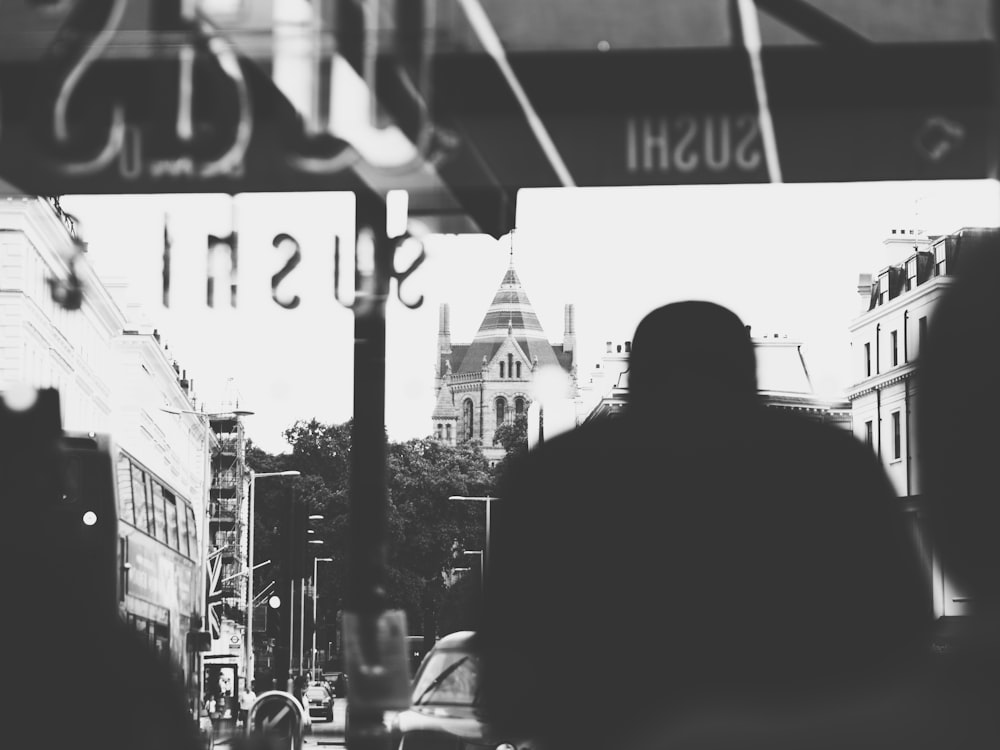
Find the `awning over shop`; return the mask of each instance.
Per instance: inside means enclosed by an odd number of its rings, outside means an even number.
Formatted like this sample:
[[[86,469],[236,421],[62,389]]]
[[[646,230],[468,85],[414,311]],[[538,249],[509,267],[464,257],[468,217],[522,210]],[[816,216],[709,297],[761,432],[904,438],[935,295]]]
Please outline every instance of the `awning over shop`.
[[[326,190],[409,190],[411,212],[452,231],[506,232],[513,226],[515,191],[525,187],[950,179],[993,177],[996,60],[991,0],[885,0],[614,0],[382,0],[374,5],[352,0],[201,2],[195,19],[182,19],[179,2],[82,0],[41,11],[22,4],[0,4],[0,178],[35,193]],[[301,20],[277,12],[291,6],[304,10]],[[304,71],[302,87],[287,70]]]

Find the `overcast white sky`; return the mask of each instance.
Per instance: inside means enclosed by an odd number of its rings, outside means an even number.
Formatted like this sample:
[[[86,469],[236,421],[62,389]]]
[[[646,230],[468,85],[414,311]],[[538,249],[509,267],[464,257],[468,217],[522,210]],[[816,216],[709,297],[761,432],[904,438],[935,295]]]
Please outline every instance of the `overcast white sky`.
[[[882,241],[891,228],[923,228],[934,235],[967,226],[1000,224],[1000,190],[995,182],[963,182],[721,186],[524,190],[518,195],[517,231],[499,241],[483,236],[430,236],[425,242],[430,258],[408,281],[407,297],[424,294],[424,307],[411,312],[393,300],[389,310],[386,414],[390,438],[400,440],[429,434],[439,302],[450,302],[453,343],[471,341],[505,271],[512,242],[516,267],[545,330],[555,344],[562,340],[564,303],[574,302],[581,377],[589,373],[608,340],[626,341],[643,315],[658,305],[682,299],[709,299],[729,306],[759,333],[780,333],[802,341],[817,394],[838,397],[850,383],[847,325],[860,312],[857,278],[885,264]],[[298,419],[347,420],[352,412],[353,318],[333,299],[333,237],[353,238],[353,196],[345,193],[242,195],[69,197],[63,205],[82,220],[92,261],[104,278],[128,277],[134,306],[128,313],[158,327],[208,410],[221,407],[232,381],[240,395],[240,406],[256,412],[246,423],[255,443],[274,452],[288,450],[280,433]],[[209,308],[205,305],[206,234],[228,234],[235,218],[240,235],[238,308]],[[283,231],[297,238],[304,258],[280,288],[286,298],[296,293],[302,301],[296,310],[283,310],[270,299],[270,279],[288,255],[287,247],[273,248],[272,238]],[[161,305],[163,213],[170,214],[173,239],[170,307]]]

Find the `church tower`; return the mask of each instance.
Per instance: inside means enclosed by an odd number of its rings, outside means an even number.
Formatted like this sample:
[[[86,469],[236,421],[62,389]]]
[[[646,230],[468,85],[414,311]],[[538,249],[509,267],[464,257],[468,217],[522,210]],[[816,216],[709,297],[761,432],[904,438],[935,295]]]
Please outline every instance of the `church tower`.
[[[484,453],[492,463],[504,457],[504,448],[492,445],[496,428],[520,414],[526,414],[531,401],[530,386],[536,371],[545,366],[558,366],[571,376],[575,376],[575,333],[572,304],[566,306],[564,344],[554,345],[548,340],[518,276],[511,256],[510,264],[472,342],[468,344],[452,344],[450,337],[448,305],[442,305],[439,314],[438,352],[436,367],[436,401],[432,419],[432,435],[453,445],[471,439],[481,440]]]

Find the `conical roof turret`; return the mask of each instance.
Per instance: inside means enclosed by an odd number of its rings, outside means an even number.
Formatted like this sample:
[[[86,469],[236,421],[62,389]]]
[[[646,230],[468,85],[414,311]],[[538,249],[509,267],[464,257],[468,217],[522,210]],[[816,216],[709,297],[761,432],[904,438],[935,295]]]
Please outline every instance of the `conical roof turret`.
[[[502,279],[500,285],[458,370],[460,374],[481,370],[484,356],[489,362],[501,344],[509,338],[513,338],[524,352],[529,362],[537,358],[540,364],[558,364],[557,357],[542,327],[518,276],[512,257],[511,262]]]
[[[474,338],[475,341],[499,337],[505,338],[509,331],[517,337],[546,339],[545,334],[525,292],[512,261]]]

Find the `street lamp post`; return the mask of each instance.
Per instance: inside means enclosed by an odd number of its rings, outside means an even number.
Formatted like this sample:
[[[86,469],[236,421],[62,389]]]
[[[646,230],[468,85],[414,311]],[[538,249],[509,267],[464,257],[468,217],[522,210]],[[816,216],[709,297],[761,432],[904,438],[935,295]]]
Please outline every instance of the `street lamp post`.
[[[490,539],[491,509],[492,503],[500,499],[500,498],[488,496],[463,496],[453,495],[447,499],[454,501],[469,501],[484,502],[486,506],[485,523],[485,540],[481,567],[482,571],[482,595],[484,602],[486,594],[485,590],[486,572],[489,566],[490,556]]]
[[[248,498],[248,516],[249,520],[248,537],[248,567],[251,572],[248,578],[247,593],[246,631],[245,636],[246,649],[245,654],[245,676],[248,685],[253,678],[255,667],[253,649],[253,616],[254,600],[252,571],[254,566],[255,490],[256,479],[280,476],[300,476],[300,472],[294,470],[278,472],[267,472],[257,473],[250,469],[250,484]]]
[[[312,624],[313,622],[311,667],[314,679],[316,679],[316,659],[317,649],[316,645],[317,633],[317,602],[318,580],[318,562],[333,562],[333,558],[314,558],[312,583],[313,615]]]
[[[305,577],[303,576],[301,588],[300,609],[300,627],[299,650],[299,657],[298,666],[300,674],[304,673],[304,666],[305,662],[304,655],[304,623],[305,601]],[[318,545],[323,543],[322,540],[309,539],[307,544],[314,544]]]

